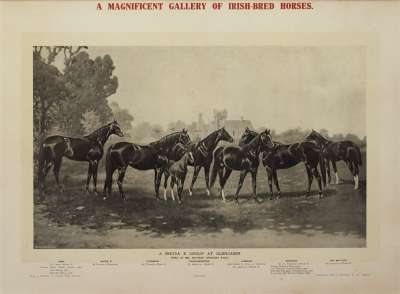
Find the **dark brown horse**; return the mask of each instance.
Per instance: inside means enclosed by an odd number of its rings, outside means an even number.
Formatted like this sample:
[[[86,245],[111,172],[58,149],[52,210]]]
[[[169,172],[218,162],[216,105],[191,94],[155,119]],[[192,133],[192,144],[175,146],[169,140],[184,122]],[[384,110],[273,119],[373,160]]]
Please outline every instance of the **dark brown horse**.
[[[287,145],[278,142],[274,142],[274,147],[272,148],[267,147],[263,149],[262,161],[267,171],[270,194],[270,200],[273,196],[272,179],[278,192],[278,199],[281,193],[277,175],[277,170],[290,168],[301,162],[305,163],[308,179],[308,184],[307,195],[310,195],[311,185],[314,177],[317,178],[320,198],[322,198],[322,193],[321,176],[318,171],[318,164],[320,165],[320,169],[322,176],[322,181],[324,185],[326,184],[324,161],[322,153],[322,150],[318,144],[312,141],[305,141],[303,142]],[[240,141],[244,143],[248,142],[258,135],[258,133],[250,130],[247,127],[242,136]]]
[[[271,137],[269,130],[266,130],[258,134],[248,143],[241,146],[229,145],[231,146],[222,146],[216,149],[214,153],[214,162],[211,177],[211,187],[212,187],[216,179],[218,173],[221,190],[221,194],[223,201],[225,201],[224,186],[232,171],[237,170],[241,172],[237,189],[234,197],[236,202],[238,203],[238,195],[242,187],[246,175],[250,172],[252,176],[253,197],[258,202],[256,190],[256,180],[259,163],[259,155],[262,149],[267,148],[274,148],[274,144]]]
[[[359,168],[362,164],[362,160],[360,148],[353,142],[348,140],[344,141],[334,142],[327,139],[317,132],[313,130],[307,138],[311,140],[315,140],[324,146],[324,155],[326,162],[326,168],[328,176],[328,182],[331,183],[330,163],[331,163],[335,174],[336,180],[336,184],[339,184],[340,179],[338,175],[337,170],[336,162],[342,160],[345,162],[353,176],[354,180],[354,189],[357,190],[359,186]]]
[[[200,141],[196,144],[192,144],[188,147],[184,146],[183,144],[178,144],[172,148],[168,156],[169,160],[177,161],[187,152],[187,148],[192,152],[194,158],[194,162],[189,162],[189,165],[194,166],[194,172],[189,190],[189,195],[192,196],[192,192],[194,184],[202,167],[204,171],[206,186],[206,191],[207,195],[210,195],[209,178],[209,172],[213,157],[213,152],[217,145],[221,141],[233,142],[233,139],[229,133],[223,127],[211,133],[206,137]],[[164,194],[167,187],[168,175],[164,173],[165,178],[164,183]]]
[[[118,178],[117,182],[121,198],[125,200],[125,195],[123,189],[123,181],[127,167],[130,166],[138,170],[149,170],[153,169],[155,173],[154,180],[155,193],[156,199],[160,199],[158,193],[159,183],[159,173],[163,171],[168,161],[168,155],[170,151],[176,144],[180,143],[187,146],[191,141],[186,129],[184,130],[170,134],[157,141],[153,142],[148,145],[141,145],[128,142],[121,142],[111,145],[107,151],[106,158],[106,178],[104,186],[104,199],[110,196],[112,187],[112,177],[114,172],[118,169]]]
[[[38,175],[39,183],[39,192],[42,197],[45,187],[45,179],[49,170],[53,167],[53,172],[58,186],[61,192],[62,191],[62,187],[59,182],[59,173],[61,166],[62,160],[64,156],[75,161],[87,161],[89,165],[86,186],[86,190],[89,191],[89,185],[91,177],[93,176],[93,180],[94,192],[97,193],[96,189],[97,183],[97,175],[98,163],[103,155],[103,147],[110,135],[114,134],[118,136],[124,136],[117,121],[114,121],[100,128],[88,135],[80,138],[68,137],[58,135],[47,137],[41,145],[39,151]]]

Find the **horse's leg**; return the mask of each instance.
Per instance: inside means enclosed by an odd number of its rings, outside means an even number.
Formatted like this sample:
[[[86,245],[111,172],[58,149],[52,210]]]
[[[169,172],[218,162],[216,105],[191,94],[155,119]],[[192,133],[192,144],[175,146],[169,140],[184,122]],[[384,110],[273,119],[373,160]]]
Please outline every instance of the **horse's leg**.
[[[355,190],[358,190],[359,186],[359,167],[358,162],[356,162],[354,163],[355,167],[355,180],[356,178],[355,185]]]
[[[204,168],[205,179],[206,185],[206,190],[207,196],[210,196],[210,192],[209,179],[210,165],[205,165]]]
[[[311,169],[311,167],[307,164],[306,163],[306,168],[308,179],[308,187],[307,189],[306,196],[310,196],[312,181],[313,183],[313,175]]]
[[[106,177],[104,185],[103,194],[103,200],[105,200],[111,195],[112,185],[113,179],[112,178],[116,168],[111,162],[109,166],[106,166]]]
[[[183,185],[184,181],[182,177],[181,179],[178,179],[177,191],[178,193],[178,204],[182,204],[182,197]]]
[[[44,177],[46,177],[49,171],[53,165],[54,165],[52,161],[48,161],[45,163],[44,172],[43,170]]]
[[[328,159],[325,160],[326,164],[325,162],[326,167],[326,171],[328,176],[328,184],[332,183],[331,182],[331,178],[330,165],[330,160]]]
[[[128,166],[125,166],[118,169],[118,173],[119,173],[117,182],[121,198],[123,199],[121,200],[126,200],[126,198],[123,189],[123,182],[125,174],[127,167]]]
[[[357,190],[358,188],[358,174],[357,170],[358,168],[357,163],[350,160],[348,163],[349,170],[350,170],[353,176],[354,182],[354,189]]]
[[[42,174],[40,176],[39,174],[40,180],[40,182],[39,187],[41,196],[43,196],[43,194],[45,191],[45,180],[48,173],[51,168],[54,165],[52,161],[45,160],[43,168],[41,171],[38,171]]]
[[[274,199],[273,198],[273,189],[272,182],[273,170],[271,168],[267,167],[266,169],[267,173],[269,189],[270,193],[270,200]]]
[[[92,169],[93,177],[93,183],[94,189],[93,191],[95,195],[99,194],[97,192],[97,181],[98,165],[98,161],[96,160],[94,161],[93,162],[93,171]]]
[[[332,167],[335,174],[336,182],[336,184],[339,184],[340,180],[339,176],[338,175],[337,169],[336,162],[335,160],[332,160]]]
[[[156,168],[154,170],[155,174],[154,175],[154,182],[155,194],[156,200],[159,200],[159,188],[161,181],[162,175],[163,173],[161,169],[160,170]]]
[[[238,198],[239,193],[243,185],[244,180],[248,172],[247,170],[242,170],[240,174],[240,177],[237,189],[235,195],[235,199],[236,203],[239,203]]]
[[[221,196],[224,202],[226,201],[224,190],[224,187],[229,177],[232,172],[232,169],[226,168],[225,169],[225,174],[223,173],[223,169],[220,169],[219,171],[219,175],[221,191]]]
[[[166,173],[164,173],[164,200],[167,201],[167,188],[169,175]]]
[[[174,192],[175,177],[173,176],[172,175],[170,184],[171,192],[171,196],[173,200],[174,201],[175,201]]]
[[[320,177],[320,175],[317,168],[317,165],[313,166],[315,167],[312,167],[313,174],[317,180],[318,183],[319,195],[320,200],[323,196],[322,191],[321,175]]]
[[[196,166],[195,165],[194,172],[191,183],[189,190],[189,195],[192,196],[192,192],[194,184],[196,181],[199,173],[201,169],[201,166]],[[206,181],[207,183],[207,178]]]
[[[273,180],[278,193],[278,194],[277,198],[279,199],[281,195],[280,187],[279,186],[277,174],[277,170],[275,168],[273,171]]]
[[[88,173],[87,176],[86,187],[86,191],[87,193],[91,192],[89,190],[89,186],[90,180],[92,176],[93,172],[93,162],[91,161],[89,161]]]
[[[252,186],[253,192],[253,196],[256,202],[260,203],[260,202],[257,197],[257,184],[256,180],[257,178],[257,168],[256,170],[251,172],[252,180]]]
[[[63,187],[60,185],[59,180],[59,172],[61,167],[62,159],[62,155],[61,157],[57,158],[54,160],[54,164],[53,171],[56,182],[60,192],[63,192]]]

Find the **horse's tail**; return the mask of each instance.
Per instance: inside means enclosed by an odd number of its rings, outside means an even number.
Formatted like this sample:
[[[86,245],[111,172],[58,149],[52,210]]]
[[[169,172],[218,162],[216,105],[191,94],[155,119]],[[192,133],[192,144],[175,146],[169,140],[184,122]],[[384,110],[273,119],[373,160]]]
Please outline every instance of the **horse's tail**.
[[[362,157],[360,148],[357,146],[352,146],[348,148],[347,153],[347,158],[351,161],[361,166],[362,164]]]
[[[322,178],[323,186],[326,187],[326,173],[327,173],[325,165],[325,159],[324,154],[322,146],[319,151],[319,156],[320,170]]]
[[[221,155],[223,147],[221,146],[214,151],[213,157],[214,157],[213,165],[211,173],[210,184],[210,188],[212,188],[215,182],[221,163]]]

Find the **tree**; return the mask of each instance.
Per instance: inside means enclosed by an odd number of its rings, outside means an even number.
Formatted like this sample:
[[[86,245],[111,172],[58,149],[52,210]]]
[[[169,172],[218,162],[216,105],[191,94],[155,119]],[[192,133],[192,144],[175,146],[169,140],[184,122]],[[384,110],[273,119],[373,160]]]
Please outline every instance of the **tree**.
[[[330,137],[329,135],[329,131],[326,129],[320,129],[319,132],[322,136],[328,139]]]
[[[290,129],[283,132],[277,136],[276,141],[279,141],[286,144],[292,144],[294,143],[303,141],[305,138],[309,133],[309,131],[303,131],[301,128],[297,127],[299,128]]]
[[[152,137],[157,139],[161,137],[162,137],[163,133],[163,129],[161,125],[157,124],[151,127],[151,135]]]
[[[81,134],[82,130],[81,120],[84,113],[88,111],[94,111],[99,115],[99,119],[102,124],[107,123],[112,117],[112,111],[108,104],[107,99],[109,96],[115,93],[118,87],[118,81],[117,77],[113,75],[114,66],[111,58],[108,54],[103,57],[96,57],[93,61],[87,52],[82,51],[68,60],[64,72],[66,84],[70,92],[74,94],[69,103],[62,103],[60,106],[58,119],[70,133]]]
[[[222,110],[218,110],[214,109],[213,111],[214,121],[216,127],[218,130],[221,126],[221,123],[227,119],[227,111],[226,109]]]
[[[100,118],[98,114],[92,110],[93,111],[88,111],[83,114],[83,119],[82,117],[81,123],[83,126],[86,134],[88,134],[99,128],[101,123],[100,122]]]
[[[55,110],[61,101],[65,100],[69,94],[64,82],[62,74],[59,71],[55,66],[45,63],[39,55],[34,53],[33,58],[33,102],[34,132],[36,141],[41,142],[54,121],[55,115]]]
[[[179,121],[169,123],[167,129],[168,132],[173,132],[180,131],[185,128],[187,128],[186,123],[181,120],[177,120]]]
[[[67,100],[72,95],[65,83],[64,75],[52,64],[60,53],[63,52],[65,57],[64,62],[67,63],[79,52],[83,49],[88,49],[84,46],[78,46],[77,48],[62,46],[33,46],[33,83],[34,137],[36,142],[41,142],[48,131],[57,120],[56,117],[57,110],[61,103]]]
[[[126,109],[121,108],[118,103],[114,102],[111,102],[110,105],[114,118],[117,120],[124,133],[131,133],[133,127],[132,126],[132,122],[134,121],[134,117],[130,114],[128,110]]]

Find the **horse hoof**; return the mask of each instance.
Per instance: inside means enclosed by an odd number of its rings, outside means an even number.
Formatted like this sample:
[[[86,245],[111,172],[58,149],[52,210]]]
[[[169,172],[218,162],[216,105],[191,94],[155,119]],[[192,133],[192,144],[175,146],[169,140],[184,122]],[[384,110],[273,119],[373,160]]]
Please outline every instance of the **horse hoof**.
[[[191,189],[189,189],[189,196],[192,196],[193,194]]]

